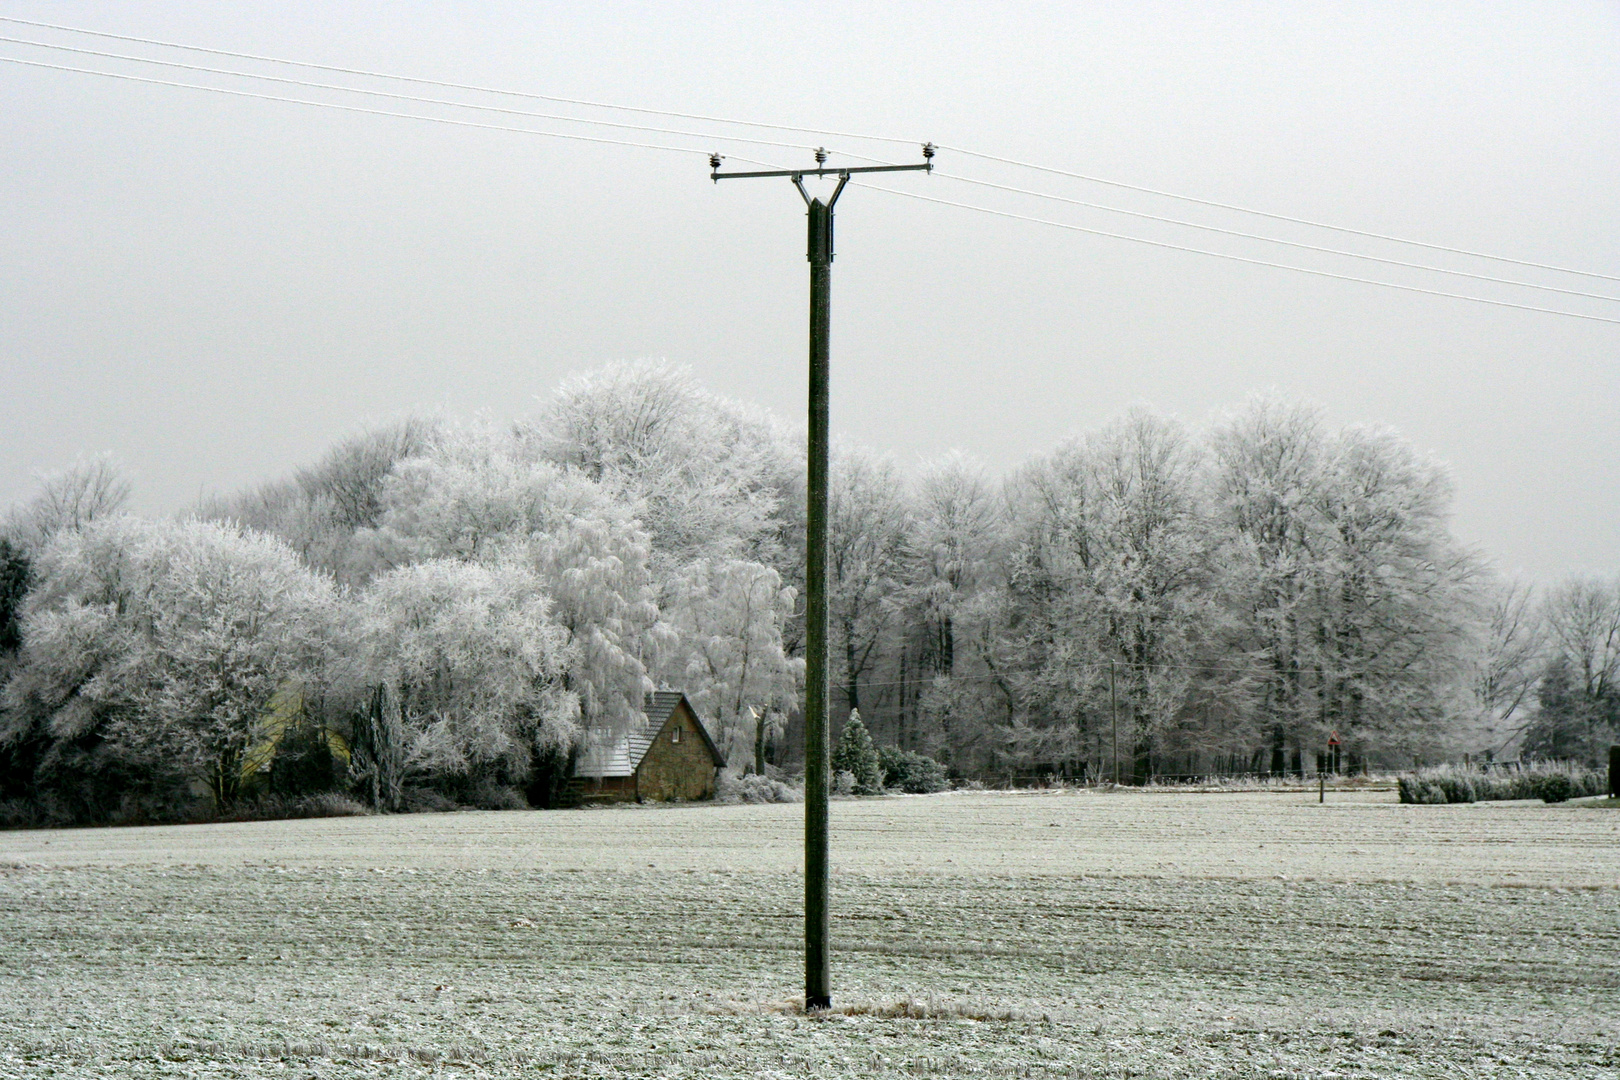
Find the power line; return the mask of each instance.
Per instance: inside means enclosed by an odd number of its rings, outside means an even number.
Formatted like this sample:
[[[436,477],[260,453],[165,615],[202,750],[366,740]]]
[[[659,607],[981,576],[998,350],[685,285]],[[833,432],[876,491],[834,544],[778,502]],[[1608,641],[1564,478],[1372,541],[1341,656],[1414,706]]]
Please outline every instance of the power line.
[[[0,35],[0,42],[96,57],[309,88],[538,119],[686,137],[703,138],[801,150],[817,149],[803,144],[617,122],[546,113],[317,82],[40,42]],[[1286,240],[1083,201],[1054,194],[942,173],[945,178],[976,186],[990,188],[1138,218],[1321,253],[1356,258],[1379,263],[1579,297],[1620,302],[1620,298],[1437,267]]]
[[[0,36],[0,42],[198,72],[271,82],[287,85],[379,97],[394,100],[491,112],[500,114],[644,132],[814,151],[814,146],[738,136],[717,135],[709,132],[690,131],[602,120],[596,120],[436,98],[432,98],[268,75],[128,55]]]
[[[406,113],[216,87],[34,61],[13,57],[0,57],[0,61],[51,70],[87,74],[153,85],[200,90],[243,98],[303,105],[369,115],[418,120],[461,127],[517,133],[595,143],[694,154],[707,157],[710,151],[687,147],[679,147],[568,133],[539,130],[417,114]]]
[[[1271,219],[1438,251],[1497,261],[1522,266],[1612,281],[1620,281],[1620,277],[1434,244],[1319,222],[1165,191],[1054,168],[952,146],[940,144],[939,149],[981,159],[1118,188]]]
[[[972,185],[1036,197],[1090,209],[1101,210],[1137,218],[1270,243],[1303,250],[1353,258],[1394,266],[1463,277],[1486,282],[1539,290],[1577,297],[1620,302],[1620,297],[1561,288],[1393,259],[1293,241],[1088,202],[1057,195],[939,172],[940,177]]]
[[[696,113],[640,107],[409,76],[185,44],[130,35],[123,35],[40,21],[0,16],[2,22],[98,38],[260,62],[423,85],[655,116],[659,116],[768,130],[899,144],[914,143],[918,140],[781,124]],[[1620,281],[1620,277],[1431,243],[1269,212],[1060,169],[959,147],[940,145],[941,149],[984,160],[1084,181],[1298,225],[1302,225],[1431,250],[1609,281]],[[727,139],[734,141],[760,141],[700,132],[699,137]],[[561,118],[576,123],[606,123],[573,118]],[[272,77],[232,72],[246,78],[268,78]],[[1424,268],[1464,276],[1475,276],[1437,268]],[[1559,291],[1549,287],[1513,282],[1528,287]],[[465,103],[449,103],[468,108],[483,108]],[[1122,213],[1132,212],[1109,207],[1100,208]],[[1346,253],[1354,257],[1371,259],[1375,257]],[[1188,223],[1190,227],[1220,230]],[[67,48],[62,46],[40,45],[47,48]],[[352,92],[373,93],[344,87]],[[166,61],[140,61],[145,62],[162,64]],[[1588,297],[1595,294],[1571,293]],[[1291,244],[1287,241],[1272,240],[1277,243]],[[659,129],[647,129],[673,134]]]
[[[407,102],[443,106],[515,116],[686,137],[714,139],[793,149],[814,149],[808,145],[651,126],[590,119],[324,83],[135,56],[0,36],[0,42],[211,74],[259,80],[307,88],[365,95]],[[1453,275],[1493,283],[1529,288],[1577,297],[1620,302],[1620,298],[1408,262],[1281,239],[1088,202],[1053,194],[961,176],[941,175],[959,182],[1149,220],[1311,251],[1371,261],[1399,267]],[[93,72],[118,77],[114,73]],[[862,155],[846,155],[866,160]]]
[[[1558,315],[1591,321],[1620,325],[1620,319],[1478,297],[1301,267],[1121,234],[914,193],[878,187],[864,182],[861,186],[899,196],[1102,237],[1127,241],[1170,250],[1203,255],[1260,266],[1286,270],[1321,277],[1526,311]]]
[[[4,37],[1,41],[49,49],[340,92],[350,92],[406,101],[589,125],[636,130],[684,137],[737,141],[778,147],[808,149],[804,145],[724,135],[645,126],[531,112],[450,100],[426,98],[338,85],[318,83],[168,61],[163,61]],[[72,73],[97,75],[154,85],[193,89],[259,100],[284,102],[378,116],[413,119],[464,127],[511,132],[611,145],[692,153],[706,153],[695,148],[668,146],[576,134],[530,129],[315,101],[0,56],[0,61]],[[1364,284],[1548,314],[1619,324],[1620,320],[1472,296],[1311,269],[1114,233],[967,204],[883,188],[873,189],[994,215],[1180,251]],[[1617,301],[1618,298],[1349,252],[1106,206],[1060,196],[965,177],[949,177],[970,184],[1239,237],[1419,270],[1599,300]],[[954,147],[957,152],[989,160],[1318,227],[1435,249],[1609,280],[1620,280],[1600,275],[1383,236],[1133,186],[1048,168]],[[552,98],[544,95],[525,94],[284,60],[95,32],[0,16],[0,21],[47,27],[91,35],[257,60],[577,104],[600,105],[575,99]],[[673,114],[661,110],[635,109],[634,107],[602,106],[659,115],[679,115],[722,123],[748,124],[746,121],[734,121],[716,117],[697,117],[694,114]],[[817,131],[817,129],[796,129],[781,125],[757,125],[782,130]],[[822,131],[817,133],[844,135],[858,139],[866,136]]]
[[[444,81],[260,55],[97,31],[0,15],[0,22],[23,25],[100,38],[282,65],[432,86],[618,111],[790,132],[900,144],[919,144],[921,140],[902,139],[713,116],[709,115],[639,107]]]
[[[362,114],[423,121],[482,130],[492,130],[587,142],[707,156],[711,152],[698,149],[501,125],[377,109],[166,80],[1,56],[0,61],[50,70],[93,75],[151,85],[200,90],[242,98],[296,104]],[[1471,296],[1310,269],[1121,234],[866,184],[873,190],[1017,220],[1168,249],[1346,281],[1533,312],[1544,313],[1620,325],[1620,319],[1616,319]]]

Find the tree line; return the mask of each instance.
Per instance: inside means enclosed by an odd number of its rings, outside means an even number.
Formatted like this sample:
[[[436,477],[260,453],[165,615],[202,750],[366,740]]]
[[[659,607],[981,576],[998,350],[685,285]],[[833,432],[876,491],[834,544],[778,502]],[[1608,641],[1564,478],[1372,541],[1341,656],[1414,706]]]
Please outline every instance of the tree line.
[[[423,796],[482,805],[545,805],[555,798],[585,731],[637,724],[646,691],[685,690],[731,763],[761,773],[795,767],[802,675],[803,437],[762,411],[706,393],[684,369],[640,362],[569,379],[536,414],[509,426],[415,419],[366,430],[285,478],[161,521],[123,514],[129,486],[102,460],[50,478],[6,519],[0,543],[0,795],[8,820],[94,821],[154,817],[203,799],[220,808],[268,792],[348,791],[385,810]],[[1591,757],[1614,736],[1620,600],[1612,583],[1572,580],[1535,599],[1450,535],[1446,473],[1388,431],[1329,428],[1313,409],[1259,398],[1206,431],[1140,409],[996,478],[959,453],[908,468],[854,445],[835,446],[828,544],[837,715],[856,709],[891,760],[938,762],[956,776],[990,781],[1054,775],[1131,780],[1221,772],[1302,773],[1334,732],[1355,766],[1404,765],[1467,753]]]

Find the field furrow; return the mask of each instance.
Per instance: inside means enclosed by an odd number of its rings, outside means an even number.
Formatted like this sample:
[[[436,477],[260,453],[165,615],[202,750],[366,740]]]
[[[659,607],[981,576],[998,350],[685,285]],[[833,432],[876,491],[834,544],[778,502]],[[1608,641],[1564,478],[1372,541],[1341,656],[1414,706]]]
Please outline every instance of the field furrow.
[[[1620,892],[1614,886],[1620,814],[1589,807],[1397,807],[1365,800],[1331,811],[1276,796],[1029,796],[865,801],[836,805],[835,1014],[817,1019],[799,1015],[801,887],[793,852],[796,808],[757,807],[456,815],[0,835],[0,1075],[258,1076],[479,1075],[654,1076],[1581,1076],[1620,1076]],[[1444,858],[1320,855],[1322,822],[1332,821],[1358,850],[1447,848]],[[1146,873],[1152,859],[1188,868]],[[1502,865],[1506,842],[1525,855]],[[1105,849],[1116,868],[1091,865]]]

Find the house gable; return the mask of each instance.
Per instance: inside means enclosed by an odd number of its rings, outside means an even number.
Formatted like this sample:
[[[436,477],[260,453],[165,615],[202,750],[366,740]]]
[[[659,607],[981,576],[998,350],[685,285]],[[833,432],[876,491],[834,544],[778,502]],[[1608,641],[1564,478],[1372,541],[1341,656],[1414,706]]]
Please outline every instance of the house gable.
[[[724,761],[701,722],[683,696],[679,696],[667,719],[650,742],[635,771],[637,792],[642,799],[666,800],[675,798],[700,799],[712,797],[715,791],[717,769],[723,766]]]
[[[682,693],[665,691],[647,695],[643,708],[649,722],[631,731],[616,736],[593,732],[575,765],[574,776],[589,783],[582,794],[613,799],[702,799],[714,796],[717,772],[725,763],[700,718]]]

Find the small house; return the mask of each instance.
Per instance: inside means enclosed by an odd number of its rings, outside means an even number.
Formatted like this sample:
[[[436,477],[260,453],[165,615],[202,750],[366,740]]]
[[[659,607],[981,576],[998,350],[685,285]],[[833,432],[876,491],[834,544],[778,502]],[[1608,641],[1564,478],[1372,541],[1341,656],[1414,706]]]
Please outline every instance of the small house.
[[[682,692],[663,692],[646,695],[643,707],[648,722],[624,733],[591,732],[576,762],[569,791],[576,799],[586,801],[659,801],[675,799],[707,799],[715,794],[719,769],[726,764],[699,717]]]

